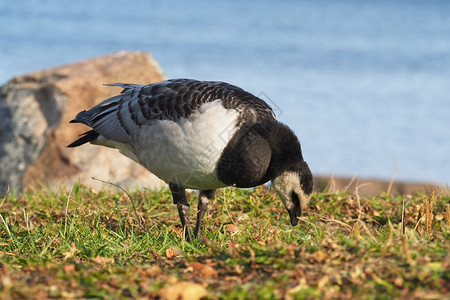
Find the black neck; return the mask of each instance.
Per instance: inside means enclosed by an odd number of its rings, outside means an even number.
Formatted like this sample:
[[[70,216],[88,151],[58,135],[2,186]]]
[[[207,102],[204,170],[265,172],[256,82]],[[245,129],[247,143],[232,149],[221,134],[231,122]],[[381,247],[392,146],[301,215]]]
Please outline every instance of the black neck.
[[[297,171],[303,161],[300,143],[293,131],[285,125],[278,122],[278,126],[270,126],[271,130],[267,131],[267,139],[270,143],[270,147],[272,152],[271,161],[268,172],[271,173],[271,179],[275,178],[285,171]]]

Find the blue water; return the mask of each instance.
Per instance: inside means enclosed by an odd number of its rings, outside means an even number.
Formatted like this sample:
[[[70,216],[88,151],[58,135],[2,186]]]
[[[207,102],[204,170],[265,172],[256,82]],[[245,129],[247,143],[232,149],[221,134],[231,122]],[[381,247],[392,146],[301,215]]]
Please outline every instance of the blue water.
[[[150,51],[168,76],[227,81],[240,86],[270,102],[276,109],[280,120],[292,127],[301,140],[304,155],[314,173],[389,179],[397,169],[396,179],[450,183],[450,1],[443,0],[417,1],[260,1],[120,1],[116,0],[78,1],[33,1],[18,0],[0,2],[0,84],[19,74],[123,50]]]

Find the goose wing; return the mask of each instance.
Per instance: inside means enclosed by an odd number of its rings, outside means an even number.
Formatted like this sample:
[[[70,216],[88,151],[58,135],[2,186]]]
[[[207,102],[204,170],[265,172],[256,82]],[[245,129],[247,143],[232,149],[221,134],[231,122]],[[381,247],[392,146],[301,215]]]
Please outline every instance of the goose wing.
[[[187,118],[192,114],[198,112],[201,105],[218,99],[222,100],[222,105],[227,109],[235,109],[240,112],[239,123],[250,123],[269,118],[274,119],[274,114],[270,106],[262,100],[236,86],[222,82],[202,81],[187,79],[174,79],[147,85],[126,84],[120,83],[108,85],[123,87],[121,94],[105,100],[89,110],[80,112],[71,123],[82,123],[94,129],[87,132],[79,139],[73,143],[69,147],[77,146],[93,140],[100,135],[117,142],[128,143],[131,135],[145,125],[149,125],[159,120],[168,120],[176,122],[182,118]]]

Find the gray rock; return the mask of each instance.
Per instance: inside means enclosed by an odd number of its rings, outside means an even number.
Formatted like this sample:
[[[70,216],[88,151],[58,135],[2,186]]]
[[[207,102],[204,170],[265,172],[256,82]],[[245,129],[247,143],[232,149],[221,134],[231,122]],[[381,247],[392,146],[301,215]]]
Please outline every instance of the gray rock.
[[[166,79],[158,65],[148,53],[132,52],[117,53],[72,64],[57,67],[17,77],[1,87],[0,102],[0,196],[9,189],[18,191],[43,185],[53,188],[72,185],[76,180],[99,189],[105,185],[90,178],[95,177],[118,184],[125,188],[142,187],[158,188],[162,185],[161,181],[142,167],[112,149],[90,145],[86,145],[72,149],[66,149],[67,145],[88,128],[79,124],[68,124],[79,111],[90,108],[100,101],[120,92],[119,88],[105,87],[104,83],[129,82],[146,84]]]

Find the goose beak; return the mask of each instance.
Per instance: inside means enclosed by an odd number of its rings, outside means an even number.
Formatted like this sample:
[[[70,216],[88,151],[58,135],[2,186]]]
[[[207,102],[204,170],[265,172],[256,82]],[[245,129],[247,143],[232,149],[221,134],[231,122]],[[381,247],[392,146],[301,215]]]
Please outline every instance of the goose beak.
[[[302,210],[300,206],[295,205],[288,209],[286,210],[288,211],[290,218],[291,224],[292,226],[296,226],[298,223],[300,215],[301,217]]]

